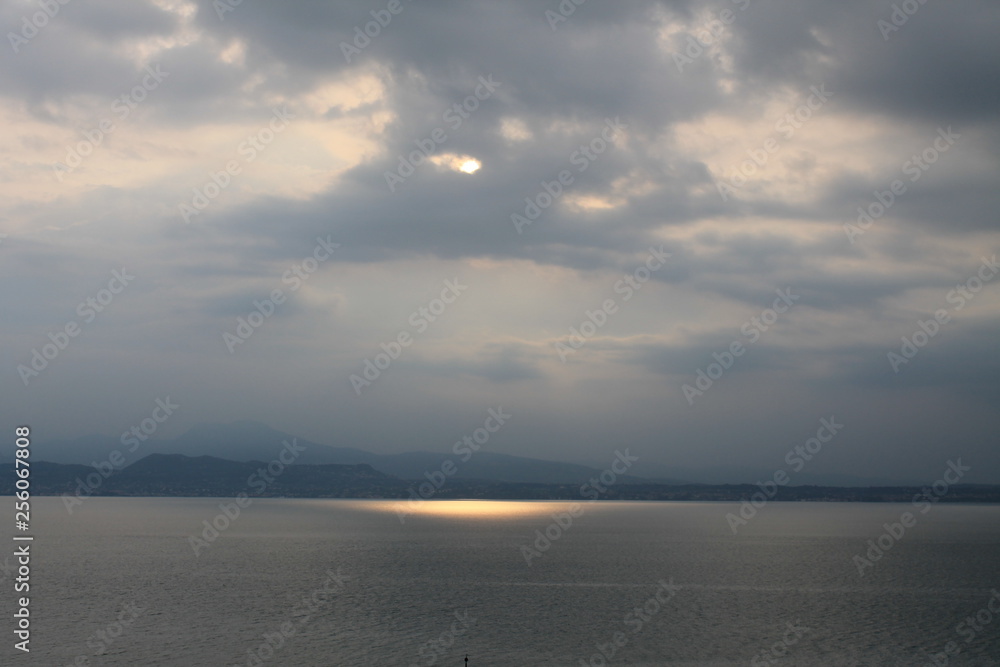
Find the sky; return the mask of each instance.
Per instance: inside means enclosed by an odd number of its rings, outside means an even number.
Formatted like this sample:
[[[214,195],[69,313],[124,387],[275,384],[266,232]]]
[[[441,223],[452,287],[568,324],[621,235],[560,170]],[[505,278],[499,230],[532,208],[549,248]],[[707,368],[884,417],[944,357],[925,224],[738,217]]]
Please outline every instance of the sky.
[[[146,422],[152,438],[173,438],[200,423],[254,420],[313,441],[379,452],[446,451],[498,409],[510,415],[487,447],[496,452],[607,466],[622,447],[639,457],[633,474],[722,465],[790,471],[788,452],[807,448],[807,471],[934,482],[956,461],[970,468],[963,481],[1000,483],[1000,291],[997,278],[1000,136],[1000,5],[987,2],[769,2],[765,0],[577,2],[373,0],[365,3],[160,0],[37,2],[1,1],[0,78],[0,246],[3,432],[28,423],[37,441],[119,434]]]

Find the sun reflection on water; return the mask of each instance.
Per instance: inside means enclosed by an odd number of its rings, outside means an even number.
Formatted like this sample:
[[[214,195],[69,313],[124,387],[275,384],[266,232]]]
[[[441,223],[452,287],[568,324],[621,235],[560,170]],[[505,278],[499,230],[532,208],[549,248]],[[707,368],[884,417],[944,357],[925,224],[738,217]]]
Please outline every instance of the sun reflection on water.
[[[420,516],[454,518],[489,518],[493,519],[516,518],[547,515],[555,512],[566,511],[572,502],[480,500],[430,500],[415,502],[405,499],[400,500],[369,502],[357,505],[359,509],[379,512],[396,513],[404,512],[413,516]]]

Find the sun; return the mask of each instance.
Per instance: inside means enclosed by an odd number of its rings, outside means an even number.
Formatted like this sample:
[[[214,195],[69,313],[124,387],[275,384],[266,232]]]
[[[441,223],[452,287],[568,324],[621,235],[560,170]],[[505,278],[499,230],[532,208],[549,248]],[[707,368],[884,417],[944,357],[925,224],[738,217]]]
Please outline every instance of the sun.
[[[481,161],[470,155],[466,154],[445,153],[431,156],[428,160],[440,169],[444,171],[455,171],[470,175],[475,173],[481,169],[482,165]]]

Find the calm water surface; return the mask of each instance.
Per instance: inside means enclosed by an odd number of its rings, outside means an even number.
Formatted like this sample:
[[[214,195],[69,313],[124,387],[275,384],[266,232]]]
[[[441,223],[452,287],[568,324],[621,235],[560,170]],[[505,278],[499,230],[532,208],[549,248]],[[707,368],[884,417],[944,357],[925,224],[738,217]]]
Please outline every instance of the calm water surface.
[[[284,666],[461,665],[467,652],[470,667],[546,665],[923,665],[953,641],[959,652],[948,657],[949,665],[1000,665],[1000,615],[988,610],[994,589],[1000,589],[1000,506],[935,506],[899,539],[882,538],[890,548],[861,575],[855,559],[911,506],[892,504],[771,503],[734,534],[725,519],[736,503],[587,503],[566,529],[549,525],[570,503],[432,501],[400,523],[393,501],[258,499],[197,555],[188,538],[219,514],[219,499],[89,499],[70,516],[58,498],[34,499],[34,535],[31,587],[33,630],[30,655],[15,652],[8,620],[1,665],[280,665]],[[528,564],[525,549],[547,530],[555,539]],[[10,619],[14,606],[11,575],[4,572],[3,617]]]

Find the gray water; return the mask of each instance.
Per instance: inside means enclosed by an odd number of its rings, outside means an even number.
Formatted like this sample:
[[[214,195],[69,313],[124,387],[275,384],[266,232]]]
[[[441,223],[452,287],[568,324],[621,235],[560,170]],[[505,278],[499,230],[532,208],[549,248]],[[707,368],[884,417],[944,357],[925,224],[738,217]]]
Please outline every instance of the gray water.
[[[401,523],[390,501],[258,499],[197,555],[188,538],[219,514],[219,499],[90,498],[70,516],[57,497],[33,500],[30,655],[14,650],[11,619],[15,602],[10,572],[5,573],[2,600],[7,646],[0,648],[2,665],[281,665],[285,666],[462,665],[467,652],[470,667],[509,665],[924,665],[954,641],[950,665],[1000,665],[1000,616],[988,610],[993,589],[1000,589],[1000,506],[933,506],[925,515],[899,504],[770,503],[733,534],[725,515],[738,510],[736,503],[585,503],[567,528],[548,527],[570,503],[432,501]],[[915,523],[862,573],[854,560],[905,511],[915,512]],[[547,529],[555,539],[528,564],[521,549]],[[606,661],[597,645],[612,645],[622,643]]]

